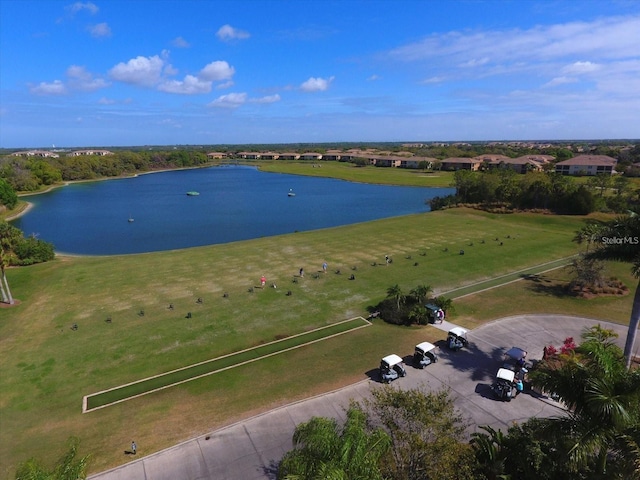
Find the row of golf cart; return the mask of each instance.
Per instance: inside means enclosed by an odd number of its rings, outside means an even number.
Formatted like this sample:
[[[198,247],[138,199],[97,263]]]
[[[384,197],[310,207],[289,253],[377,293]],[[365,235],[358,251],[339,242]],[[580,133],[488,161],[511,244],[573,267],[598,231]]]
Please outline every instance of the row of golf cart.
[[[499,400],[510,401],[520,393],[524,391],[526,375],[532,366],[526,358],[528,352],[518,347],[512,347],[504,353],[503,364],[497,371],[495,382],[492,384],[491,389]]]
[[[399,356],[394,354],[383,357],[380,364],[380,376],[383,383],[389,383],[397,378],[406,376],[406,372],[403,359]],[[437,347],[429,342],[423,342],[416,345],[412,360],[412,365],[416,368],[422,369],[429,365],[438,361],[436,351]],[[467,337],[467,330],[459,327],[455,327],[448,332],[447,343],[448,348],[455,351],[459,350],[468,344]]]

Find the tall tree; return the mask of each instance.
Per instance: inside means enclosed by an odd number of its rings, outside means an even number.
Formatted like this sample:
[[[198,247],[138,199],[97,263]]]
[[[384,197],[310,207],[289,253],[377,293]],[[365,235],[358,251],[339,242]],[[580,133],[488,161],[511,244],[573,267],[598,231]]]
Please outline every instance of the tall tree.
[[[388,451],[390,444],[389,436],[380,429],[369,429],[367,423],[368,417],[361,407],[354,402],[347,411],[347,420],[341,429],[335,420],[315,416],[308,422],[300,424],[296,429],[293,437],[294,449],[286,453],[278,467],[278,480],[383,480],[379,466],[379,459]]]
[[[466,441],[465,436],[466,421],[455,408],[451,394],[446,388],[435,391],[418,388],[403,390],[387,386],[373,390],[371,399],[364,402],[375,425],[380,424],[391,438],[392,446],[389,458],[385,459],[381,468],[386,477],[396,480],[459,480],[474,479],[473,472],[476,465],[472,449]]]
[[[640,426],[640,370],[629,370],[625,367],[621,350],[613,343],[614,333],[598,326],[583,332],[583,343],[573,351],[549,357],[541,362],[530,374],[532,384],[545,391],[554,392],[567,407],[567,414],[552,420],[548,432],[563,440],[566,447],[567,463],[576,471],[592,471],[590,478],[614,478],[635,479],[640,478]],[[621,472],[619,477],[610,476],[615,472]]]
[[[595,259],[614,260],[632,263],[631,273],[638,281],[635,292],[624,351],[627,368],[631,365],[638,328],[640,321],[640,216],[635,213],[631,213],[602,224],[600,232],[599,241],[595,243],[596,248],[587,255]]]
[[[69,441],[69,446],[67,451],[52,469],[45,467],[37,459],[30,459],[20,465],[16,473],[15,480],[82,480],[87,478],[86,470],[90,458],[89,455],[79,458],[77,458],[79,446],[79,439],[71,437]]]
[[[403,294],[402,290],[398,284],[395,284],[387,289],[387,298],[393,298],[396,303],[397,311],[400,311],[400,306],[404,303],[405,299],[405,295]]]

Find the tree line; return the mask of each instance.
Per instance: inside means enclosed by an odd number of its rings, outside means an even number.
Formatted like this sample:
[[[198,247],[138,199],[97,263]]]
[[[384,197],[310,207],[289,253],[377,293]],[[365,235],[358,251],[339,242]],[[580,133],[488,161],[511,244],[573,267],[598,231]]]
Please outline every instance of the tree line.
[[[156,170],[196,167],[206,165],[209,161],[205,152],[190,150],[177,150],[173,151],[116,151],[112,155],[102,156],[65,156],[57,158],[23,157],[8,156],[0,157],[0,179],[4,179],[15,191],[22,191],[26,192],[37,191],[44,187],[65,181],[89,180],[107,177],[115,177]]]
[[[622,212],[640,206],[640,191],[633,191],[630,187],[629,179],[625,177],[600,174],[593,177],[586,183],[578,183],[575,178],[551,172],[529,172],[525,174],[519,174],[509,169],[496,169],[484,172],[465,170],[459,170],[454,173],[453,185],[456,189],[455,194],[443,197],[435,197],[429,202],[432,209],[436,210],[461,204],[477,204],[486,209],[508,209],[545,210],[561,214],[588,214],[594,211],[605,211]]]

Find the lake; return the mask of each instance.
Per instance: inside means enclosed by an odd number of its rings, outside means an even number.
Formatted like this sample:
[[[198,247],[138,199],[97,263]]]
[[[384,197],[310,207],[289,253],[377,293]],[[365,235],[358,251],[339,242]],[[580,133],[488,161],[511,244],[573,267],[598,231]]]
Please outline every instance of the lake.
[[[261,172],[255,167],[233,165],[207,168],[161,172],[123,179],[73,184],[44,194],[27,197],[34,206],[27,214],[11,222],[28,236],[32,234],[54,245],[56,251],[61,253],[95,255],[130,254],[202,246],[351,224],[390,217],[429,211],[428,199],[453,193],[453,189],[387,186],[356,183],[333,179]],[[187,191],[198,191],[198,196],[187,196]],[[296,196],[288,196],[290,189]]]

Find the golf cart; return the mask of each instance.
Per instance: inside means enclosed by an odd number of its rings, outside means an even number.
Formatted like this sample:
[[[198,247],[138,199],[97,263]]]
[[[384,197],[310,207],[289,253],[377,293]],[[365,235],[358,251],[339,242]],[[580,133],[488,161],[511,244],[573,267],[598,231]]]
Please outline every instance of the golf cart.
[[[392,354],[382,358],[380,365],[380,373],[381,379],[383,383],[389,383],[397,378],[406,376],[406,372],[404,367],[402,358],[394,354]]]
[[[437,323],[441,323],[444,319],[445,315],[443,310],[439,306],[432,304],[426,304],[425,307],[427,313],[428,323],[433,324]]]
[[[464,347],[467,346],[468,342],[466,335],[468,331],[466,329],[459,327],[453,327],[448,333],[447,340],[447,344],[448,348],[455,351],[459,350]]]
[[[413,358],[413,365],[417,368],[423,368],[432,363],[437,362],[436,347],[432,344],[428,342],[423,342],[415,346],[415,352]]]
[[[516,380],[514,371],[506,368],[500,368],[497,373],[495,382],[491,387],[492,390],[500,400],[509,401],[517,395],[522,389],[522,385],[521,380]],[[520,388],[517,388],[519,384]]]
[[[515,372],[527,373],[531,367],[531,363],[526,360],[527,351],[518,347],[512,347],[504,353],[504,360],[503,367],[514,371]]]

